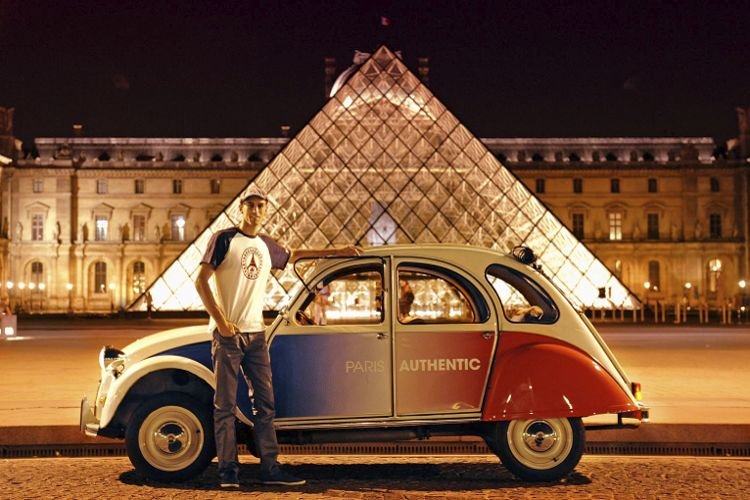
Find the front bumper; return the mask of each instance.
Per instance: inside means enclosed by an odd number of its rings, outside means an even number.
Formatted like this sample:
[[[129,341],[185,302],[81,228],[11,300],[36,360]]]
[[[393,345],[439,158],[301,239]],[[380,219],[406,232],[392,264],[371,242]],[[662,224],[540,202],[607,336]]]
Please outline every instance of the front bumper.
[[[99,421],[95,415],[93,410],[88,401],[88,397],[84,396],[81,401],[79,423],[81,432],[91,437],[95,437],[98,436],[100,427]]]

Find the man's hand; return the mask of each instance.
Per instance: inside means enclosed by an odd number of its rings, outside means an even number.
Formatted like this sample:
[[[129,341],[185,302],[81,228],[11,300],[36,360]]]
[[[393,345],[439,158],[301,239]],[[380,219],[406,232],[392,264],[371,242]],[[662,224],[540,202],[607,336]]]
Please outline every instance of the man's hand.
[[[223,337],[232,337],[239,332],[238,326],[234,323],[223,321],[221,322],[217,322],[217,327],[219,334]]]

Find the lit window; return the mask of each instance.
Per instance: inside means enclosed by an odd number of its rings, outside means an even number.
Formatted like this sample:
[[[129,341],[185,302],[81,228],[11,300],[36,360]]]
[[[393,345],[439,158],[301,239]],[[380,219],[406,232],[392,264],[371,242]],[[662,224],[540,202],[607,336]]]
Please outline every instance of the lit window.
[[[722,268],[722,263],[720,259],[711,259],[708,264],[708,288],[710,293],[715,294],[717,291],[719,279]]]
[[[39,284],[43,283],[43,278],[44,270],[43,263],[36,261],[31,263],[31,282],[36,284],[36,287],[39,288]]]
[[[107,292],[107,266],[105,262],[96,262],[94,265],[94,285],[93,292],[97,294],[103,294]]]
[[[146,237],[146,217],[143,215],[133,215],[133,241],[145,241]]]
[[[617,259],[614,264],[614,273],[616,277],[621,278],[622,278],[622,270],[623,266],[621,260]]]
[[[656,213],[647,214],[647,238],[651,240],[658,240],[660,236],[659,227],[659,215]]]
[[[184,215],[173,215],[171,219],[171,229],[172,235],[171,239],[175,241],[185,241],[185,227],[186,223]]]
[[[43,191],[43,186],[44,184],[43,179],[39,178],[34,178],[32,182],[32,189],[34,193],[42,193]]]
[[[219,179],[211,179],[210,184],[211,195],[212,194],[219,194],[221,191],[221,180]]]
[[[650,285],[650,289],[657,291],[660,287],[660,265],[658,261],[653,260],[648,262],[648,280]]]
[[[721,215],[716,213],[711,213],[709,216],[709,234],[711,239],[718,239],[722,238],[722,226]]]
[[[608,214],[609,224],[609,239],[613,241],[617,241],[622,240],[622,223],[623,217],[622,213],[618,212],[613,212]]]
[[[620,193],[620,180],[616,178],[614,178],[610,180],[610,189],[611,193]]]
[[[573,181],[573,192],[576,193],[582,193],[583,191],[583,179],[579,178],[574,178]]]
[[[107,180],[105,179],[97,179],[96,184],[96,190],[97,194],[106,194],[107,192]]]
[[[174,179],[173,182],[173,194],[181,194],[182,192],[182,180],[180,179]]]
[[[134,190],[135,194],[143,194],[145,191],[145,181],[142,179],[135,179],[134,184]]]
[[[133,295],[138,296],[145,291],[146,287],[145,263],[141,261],[137,261],[133,263],[132,269],[133,273],[132,285]]]
[[[659,190],[658,189],[657,179],[653,178],[649,178],[648,181],[648,192],[651,193],[655,193]]]
[[[573,213],[572,216],[572,229],[573,233],[579,240],[584,238],[584,214],[580,213]]]
[[[545,193],[545,179],[536,179],[536,193],[540,193],[541,194]]]
[[[40,214],[36,214],[32,216],[31,227],[31,239],[34,241],[42,241],[44,238],[44,216]]]
[[[710,191],[713,192],[720,192],[720,186],[719,179],[715,177],[711,177],[710,180]]]
[[[95,241],[103,241],[107,240],[108,226],[108,219],[106,216],[98,215],[95,218]]]

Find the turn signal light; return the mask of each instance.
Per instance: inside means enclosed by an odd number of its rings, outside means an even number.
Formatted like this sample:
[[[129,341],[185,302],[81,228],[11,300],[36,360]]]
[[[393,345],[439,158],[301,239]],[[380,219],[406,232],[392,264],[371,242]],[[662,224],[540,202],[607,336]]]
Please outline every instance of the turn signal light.
[[[631,386],[632,393],[636,401],[642,401],[642,395],[641,384],[637,382],[633,382],[632,381]]]

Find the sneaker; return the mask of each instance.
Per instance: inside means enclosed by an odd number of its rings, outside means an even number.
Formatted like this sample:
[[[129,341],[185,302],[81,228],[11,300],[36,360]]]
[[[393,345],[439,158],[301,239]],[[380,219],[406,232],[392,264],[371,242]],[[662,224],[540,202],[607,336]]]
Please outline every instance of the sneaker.
[[[260,475],[260,483],[267,485],[278,485],[289,486],[302,485],[307,482],[303,479],[299,478],[285,471],[280,468],[276,467],[271,472]]]
[[[238,472],[234,470],[227,470],[219,473],[220,488],[239,488]]]

